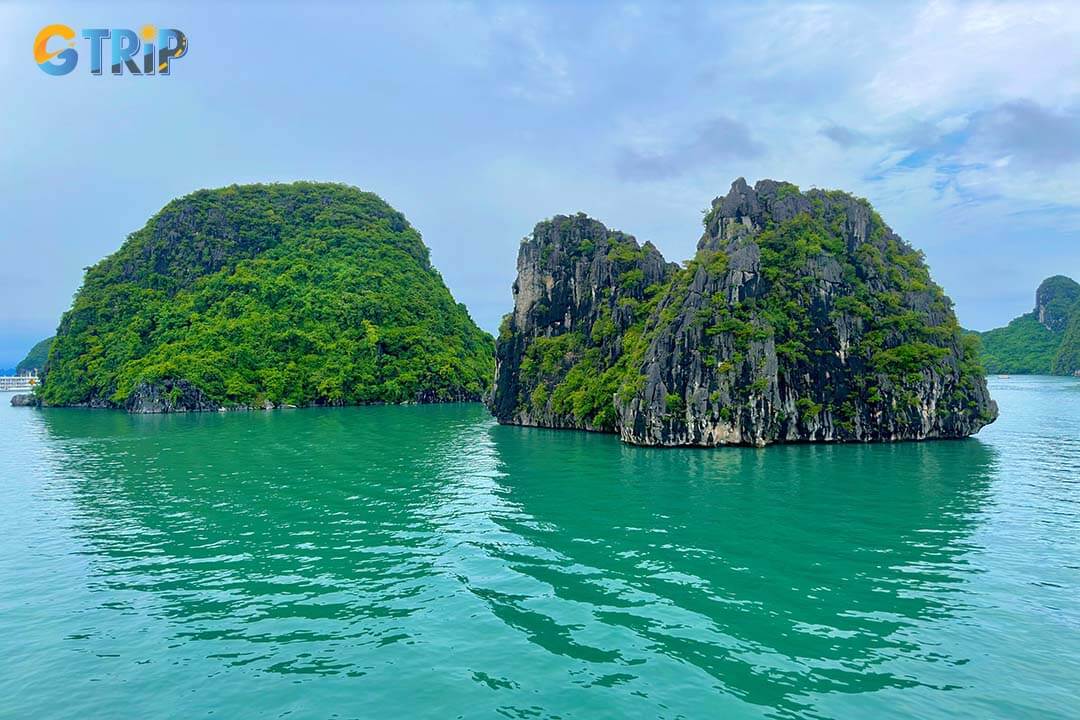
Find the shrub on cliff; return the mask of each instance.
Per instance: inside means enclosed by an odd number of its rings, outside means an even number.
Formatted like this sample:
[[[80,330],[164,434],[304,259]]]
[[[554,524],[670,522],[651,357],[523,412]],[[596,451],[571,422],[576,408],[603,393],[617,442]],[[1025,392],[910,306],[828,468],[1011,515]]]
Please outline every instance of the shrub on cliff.
[[[781,441],[860,441],[959,437],[972,434],[996,417],[997,409],[987,391],[975,339],[962,336],[949,299],[933,281],[922,255],[891,231],[867,202],[841,192],[812,190],[803,194],[794,184],[763,181],[751,188],[741,179],[711,206],[695,256],[681,267],[666,264],[657,251],[582,215],[540,222],[520,250],[514,312],[507,318],[496,347],[497,378],[491,406],[500,422],[618,432],[624,441],[649,445],[764,444]]]

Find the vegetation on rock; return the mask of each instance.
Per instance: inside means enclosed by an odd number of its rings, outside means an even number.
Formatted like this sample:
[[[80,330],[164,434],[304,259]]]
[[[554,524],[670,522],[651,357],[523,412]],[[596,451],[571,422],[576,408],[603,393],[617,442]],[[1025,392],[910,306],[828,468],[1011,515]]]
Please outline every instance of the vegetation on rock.
[[[1060,375],[1080,375],[1080,305],[1073,308],[1070,320],[1062,337],[1062,341],[1055,353],[1052,368],[1052,373]]]
[[[44,369],[48,356],[49,350],[54,338],[50,337],[34,345],[23,360],[18,364],[15,370],[17,374],[27,373],[35,370],[40,372]]]
[[[541,222],[521,246],[513,314],[507,317],[497,343],[497,379],[491,407],[502,422],[620,432],[626,442],[667,445],[762,444],[778,441],[890,440],[967,436],[997,416],[987,391],[975,339],[963,337],[947,297],[931,279],[921,254],[892,233],[867,203],[843,193],[813,190],[804,194],[794,185],[763,180],[751,189],[741,179],[709,210],[696,256],[682,267],[666,264],[651,245],[644,246],[581,215]]]
[[[1080,284],[1065,276],[1053,276],[1042,282],[1036,292],[1036,306],[1034,310],[1011,321],[1007,326],[980,333],[972,333],[980,338],[982,358],[987,371],[993,373],[1026,374],[1051,374],[1070,375],[1080,371]]]
[[[612,401],[615,392],[629,392],[645,350],[644,324],[659,300],[664,282],[677,270],[677,265],[666,263],[652,244],[639,245],[633,237],[609,229],[580,213],[575,216],[559,216],[537,225],[531,238],[523,243],[519,257],[515,313],[504,318],[497,344],[499,348],[493,409],[500,418],[516,416],[524,424],[558,427],[573,427],[610,432],[616,429],[615,407]],[[535,337],[521,333],[519,328],[533,326],[545,328]]]
[[[1006,326],[982,333],[974,333],[980,340],[982,360],[988,373],[1030,374],[1050,374],[1054,357],[1061,342],[1061,335],[1050,330],[1039,322],[1036,313],[1030,312],[1015,319]]]
[[[118,251],[90,268],[70,310],[64,315],[50,353],[41,398],[50,405],[83,404],[155,411],[272,404],[333,405],[379,402],[478,400],[490,382],[492,342],[453,298],[429,260],[427,247],[403,216],[374,194],[339,184],[295,183],[239,186],[199,191],[170,203],[125,242]]]

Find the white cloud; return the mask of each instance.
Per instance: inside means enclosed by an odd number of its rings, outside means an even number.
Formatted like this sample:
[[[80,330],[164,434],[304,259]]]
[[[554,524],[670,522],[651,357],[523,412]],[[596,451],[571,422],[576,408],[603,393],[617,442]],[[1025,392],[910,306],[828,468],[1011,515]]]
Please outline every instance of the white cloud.
[[[1080,88],[1080,56],[1075,50],[1076,37],[1080,34],[1080,5],[1042,2],[975,3],[931,2],[922,7],[907,23],[897,27],[878,27],[876,33],[880,42],[881,62],[866,90],[870,109],[886,117],[913,115],[940,116],[958,107],[987,104],[1023,97],[1054,107],[1074,96]]]
[[[425,45],[439,55],[441,60],[487,71],[486,80],[500,85],[507,93],[532,101],[542,102],[565,99],[573,95],[574,89],[568,60],[551,38],[550,17],[528,5],[512,4],[485,6],[470,2],[455,2],[447,4],[402,4],[392,7],[391,13],[400,17],[394,28],[420,37]]]
[[[0,121],[9,180],[7,216],[28,229],[44,216],[55,225],[43,233],[67,284],[77,281],[79,266],[101,255],[113,240],[71,246],[81,230],[47,212],[39,188],[73,171],[61,162],[41,163],[42,152],[80,157],[84,177],[110,177],[117,167],[160,155],[171,159],[178,186],[264,176],[269,166],[280,177],[332,176],[408,197],[438,256],[439,236],[461,238],[439,263],[454,282],[454,257],[463,269],[454,291],[472,307],[490,303],[492,288],[510,288],[514,263],[503,260],[544,213],[583,210],[660,245],[671,258],[687,258],[699,231],[700,211],[737,176],[790,180],[800,185],[844,189],[869,198],[898,231],[929,254],[935,274],[958,299],[983,297],[991,273],[1002,296],[1028,299],[1041,274],[1080,272],[1080,171],[1071,120],[1080,107],[1080,3],[853,3],[844,1],[685,4],[648,0],[633,3],[451,2],[342,4],[316,1],[302,14],[281,5],[238,5],[212,22],[183,3],[169,11],[201,40],[189,62],[205,61],[203,74],[178,74],[167,84],[47,79],[29,63],[34,10],[0,2],[0,79],[38,102],[17,103]],[[172,143],[136,125],[118,133],[116,106],[135,109],[168,86],[182,100],[164,118]],[[310,73],[286,53],[266,53],[262,39],[282,27],[307,47],[322,47],[328,67],[349,67],[348,74]],[[79,198],[89,213],[112,219],[132,203],[105,195]],[[66,284],[25,304],[55,315],[70,294]],[[258,74],[219,61],[226,46],[231,54],[262,57]],[[143,208],[160,201],[160,188],[132,188]],[[1017,269],[1015,235],[1025,233],[1024,271]],[[321,46],[330,22],[347,42]],[[69,122],[59,103],[78,110],[79,122]],[[241,117],[262,130],[236,132]],[[87,14],[79,5],[69,5],[64,18]]]

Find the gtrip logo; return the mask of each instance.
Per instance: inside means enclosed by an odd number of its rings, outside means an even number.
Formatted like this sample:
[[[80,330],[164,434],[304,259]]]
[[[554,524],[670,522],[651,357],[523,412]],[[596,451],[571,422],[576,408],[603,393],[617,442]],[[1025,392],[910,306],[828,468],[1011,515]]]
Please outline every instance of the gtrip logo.
[[[110,70],[112,75],[123,75],[125,70],[132,75],[169,75],[172,61],[185,55],[188,47],[187,36],[179,30],[168,28],[159,29],[152,25],[144,25],[139,32],[121,28],[98,28],[82,29],[81,36],[89,45],[90,75],[103,75],[103,54],[107,45],[110,55]],[[34,58],[39,68],[50,75],[59,76],[72,72],[78,64],[79,54],[76,49],[76,31],[65,24],[52,24],[41,28],[34,41]],[[50,50],[50,46],[58,49]]]

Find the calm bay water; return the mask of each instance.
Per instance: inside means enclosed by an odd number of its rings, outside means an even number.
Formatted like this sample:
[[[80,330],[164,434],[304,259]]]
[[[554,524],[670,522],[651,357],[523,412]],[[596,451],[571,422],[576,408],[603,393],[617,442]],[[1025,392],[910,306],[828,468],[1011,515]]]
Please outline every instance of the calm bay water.
[[[481,406],[396,407],[139,417],[100,411],[16,409],[0,394],[0,718],[358,718],[417,717],[604,718],[1075,718],[1080,716],[1080,380],[1015,377],[991,382],[1003,416],[973,440],[913,444],[656,451],[623,446],[613,437],[496,426]]]

